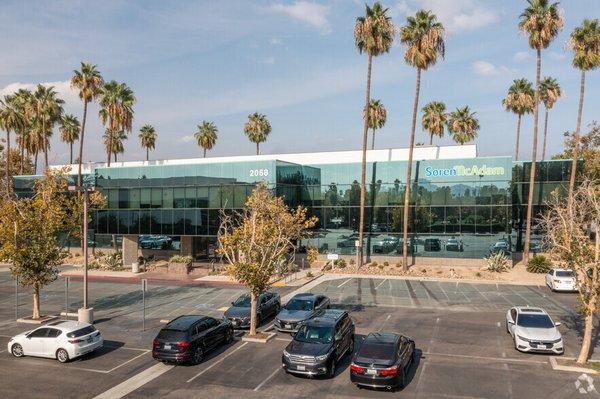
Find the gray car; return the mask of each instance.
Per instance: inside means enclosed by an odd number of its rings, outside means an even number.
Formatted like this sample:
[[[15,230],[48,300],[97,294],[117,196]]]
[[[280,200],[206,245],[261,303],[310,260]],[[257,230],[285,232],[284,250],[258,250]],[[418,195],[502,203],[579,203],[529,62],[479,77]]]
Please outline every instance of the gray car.
[[[274,326],[278,331],[287,332],[297,332],[302,322],[310,319],[321,313],[325,309],[330,308],[330,299],[323,295],[308,293],[299,293],[289,300],[276,317]]]
[[[230,320],[234,328],[238,329],[249,328],[250,324],[251,306],[251,299],[249,294],[242,294],[236,301],[232,302],[232,306],[224,312],[224,316],[229,320]],[[265,292],[260,295],[257,304],[257,325],[260,325],[262,321],[266,320],[270,317],[277,315],[281,307],[279,294],[274,292]]]

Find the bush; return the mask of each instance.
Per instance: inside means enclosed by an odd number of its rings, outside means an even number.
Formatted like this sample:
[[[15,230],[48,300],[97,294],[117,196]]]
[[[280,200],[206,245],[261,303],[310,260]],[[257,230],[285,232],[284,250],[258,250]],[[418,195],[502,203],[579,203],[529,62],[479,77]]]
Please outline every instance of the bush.
[[[529,261],[526,270],[531,273],[545,273],[549,272],[552,266],[550,260],[543,255],[539,255],[535,254]]]
[[[311,278],[315,276],[310,272],[309,271],[306,275],[307,278]]]
[[[384,261],[383,264],[385,267],[389,266],[389,262],[388,261]]]
[[[384,269],[384,265],[383,264],[379,264],[378,266],[380,270],[383,270]]]
[[[169,262],[174,263],[181,263],[190,264],[192,261],[193,260],[191,256],[175,255],[173,255],[169,260]]]
[[[346,261],[343,259],[338,259],[334,261],[334,265],[339,268],[344,268],[348,265],[346,265]]]
[[[319,253],[317,248],[313,246],[309,246],[307,249],[307,254],[306,258],[309,265],[315,262],[317,259]]]
[[[371,261],[371,266],[376,267],[378,266],[378,262],[374,261],[372,263]]]
[[[426,272],[427,274],[427,269],[424,268],[420,271],[425,274]]]
[[[115,252],[110,254],[106,256],[105,261],[106,264],[108,268],[112,270],[116,269],[120,269],[123,268],[123,260],[122,253],[121,251],[117,251]]]
[[[501,252],[496,253],[492,254],[485,259],[487,264],[486,269],[493,272],[503,272],[508,270],[509,264],[509,260],[507,256]]]
[[[356,262],[355,261],[352,257],[349,261],[349,265],[354,266]]]
[[[477,272],[476,275],[476,277],[482,277],[482,274],[479,272]]]
[[[332,268],[332,264],[330,263],[328,263],[324,266],[323,271],[330,271]]]
[[[397,262],[395,266],[398,268],[402,268],[402,262]]]

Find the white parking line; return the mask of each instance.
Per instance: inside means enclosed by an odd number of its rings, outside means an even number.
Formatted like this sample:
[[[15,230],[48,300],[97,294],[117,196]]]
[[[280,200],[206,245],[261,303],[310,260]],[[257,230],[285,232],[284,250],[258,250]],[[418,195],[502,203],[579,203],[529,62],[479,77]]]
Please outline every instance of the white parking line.
[[[145,355],[151,351],[147,350],[145,352],[138,355],[118,365],[107,371],[107,373],[110,373],[115,370],[137,359]]]
[[[388,314],[385,320],[382,324],[379,330],[379,332],[381,332],[391,317],[391,314]]]
[[[221,358],[194,376],[186,381],[188,383],[192,381],[212,368],[217,365],[224,361],[225,359],[242,348],[248,344],[248,342],[244,342],[244,343],[234,350]]]
[[[340,288],[347,283],[353,279],[354,278],[350,278],[348,279],[342,283],[337,286],[337,288]]]
[[[173,368],[174,366],[170,365],[166,365],[162,363],[159,363],[151,367],[128,379],[99,395],[93,399],[119,399],[127,395],[163,374]]]
[[[290,342],[293,340],[291,339],[285,338],[281,338],[277,337],[274,339],[280,341]]]
[[[280,371],[281,368],[278,368],[272,373],[256,387],[255,387],[253,391],[257,391],[272,378],[274,377],[276,373]]]
[[[385,279],[381,281],[375,288],[376,291],[382,284],[383,284],[387,281],[389,280],[387,279]]]

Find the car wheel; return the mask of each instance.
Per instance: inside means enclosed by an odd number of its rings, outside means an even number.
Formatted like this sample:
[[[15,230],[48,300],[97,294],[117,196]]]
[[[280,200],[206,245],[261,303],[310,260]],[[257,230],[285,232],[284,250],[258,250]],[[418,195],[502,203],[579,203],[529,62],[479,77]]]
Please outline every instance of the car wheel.
[[[23,357],[24,355],[23,349],[21,345],[19,344],[14,344],[11,348],[11,352],[14,357]]]
[[[336,363],[335,358],[331,361],[330,368],[328,374],[329,378],[334,378],[335,376],[336,367]]]
[[[66,350],[61,348],[62,349],[58,349],[56,353],[56,359],[61,363],[65,363],[69,360],[69,356],[67,351]]]
[[[199,344],[196,348],[195,352],[194,350],[193,360],[195,364],[198,364],[202,362],[204,355],[204,353],[202,348]]]

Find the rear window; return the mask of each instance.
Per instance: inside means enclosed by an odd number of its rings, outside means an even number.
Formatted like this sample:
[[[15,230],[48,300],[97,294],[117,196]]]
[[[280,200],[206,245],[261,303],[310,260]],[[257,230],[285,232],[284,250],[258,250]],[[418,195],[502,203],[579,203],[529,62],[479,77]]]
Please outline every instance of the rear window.
[[[574,275],[573,271],[569,271],[571,270],[567,271],[556,271],[556,276],[559,277],[574,277]]]
[[[89,326],[74,331],[67,334],[67,337],[71,338],[75,338],[90,334],[91,333],[95,332],[96,330],[94,326]]]
[[[376,344],[366,343],[361,346],[358,355],[359,357],[365,360],[372,359],[373,363],[377,363],[377,360],[385,360],[389,361],[394,359],[396,350],[394,344]]]
[[[187,334],[186,331],[176,330],[167,329],[163,329],[158,333],[157,337],[158,339],[168,341],[180,341],[185,339]]]

